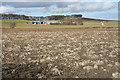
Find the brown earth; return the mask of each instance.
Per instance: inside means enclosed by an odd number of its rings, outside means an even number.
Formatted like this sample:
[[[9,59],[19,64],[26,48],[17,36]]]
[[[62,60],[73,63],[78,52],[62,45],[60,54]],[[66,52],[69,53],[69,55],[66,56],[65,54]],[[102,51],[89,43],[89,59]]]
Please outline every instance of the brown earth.
[[[118,77],[119,72],[118,74],[119,67],[120,65],[118,61],[119,57],[118,50],[119,46],[118,45],[118,28],[66,28],[55,28],[53,29],[3,29],[2,34],[2,72],[3,78],[114,78]]]

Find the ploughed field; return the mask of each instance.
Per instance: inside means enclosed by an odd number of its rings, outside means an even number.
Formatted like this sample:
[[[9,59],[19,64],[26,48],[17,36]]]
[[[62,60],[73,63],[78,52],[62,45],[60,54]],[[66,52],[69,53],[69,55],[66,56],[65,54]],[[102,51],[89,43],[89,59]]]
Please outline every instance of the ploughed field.
[[[3,78],[114,78],[118,77],[118,72],[120,64],[118,62],[118,29],[116,28],[81,28],[65,29],[63,28],[59,29],[55,28],[57,29],[3,29],[2,38],[2,71]]]

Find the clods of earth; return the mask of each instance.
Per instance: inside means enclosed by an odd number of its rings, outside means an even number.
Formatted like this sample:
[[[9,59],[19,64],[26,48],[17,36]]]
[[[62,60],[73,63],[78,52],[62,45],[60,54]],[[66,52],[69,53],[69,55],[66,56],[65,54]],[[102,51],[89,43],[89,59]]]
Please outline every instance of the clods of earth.
[[[118,61],[119,60],[118,47],[119,49],[118,42],[118,29],[116,28],[108,28],[110,29],[104,28],[105,29],[99,28],[90,28],[66,29],[60,28],[62,29],[3,29],[2,38],[2,56],[1,54],[2,62],[2,77],[5,78],[117,78],[119,75],[119,67],[120,65]]]

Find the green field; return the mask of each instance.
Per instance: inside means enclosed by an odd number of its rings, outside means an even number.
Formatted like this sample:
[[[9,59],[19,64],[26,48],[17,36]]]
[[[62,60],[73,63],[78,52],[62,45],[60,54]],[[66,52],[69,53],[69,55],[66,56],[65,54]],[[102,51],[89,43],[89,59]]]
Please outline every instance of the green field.
[[[2,20],[2,28],[10,28],[10,24],[11,22],[15,22],[16,24],[16,28],[73,28],[86,27],[118,27],[118,22],[116,21],[108,21],[108,22],[104,24],[104,26],[101,25],[100,21],[83,21],[83,24],[85,25],[44,25],[34,24],[30,24],[31,21],[25,20]],[[26,24],[27,21],[29,24]]]

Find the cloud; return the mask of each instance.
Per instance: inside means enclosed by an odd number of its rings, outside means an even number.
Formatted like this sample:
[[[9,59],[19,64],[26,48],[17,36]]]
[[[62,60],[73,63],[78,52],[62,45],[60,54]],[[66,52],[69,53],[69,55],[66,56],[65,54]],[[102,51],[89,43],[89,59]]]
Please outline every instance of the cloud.
[[[37,7],[47,7],[53,5],[55,3],[45,2],[4,2],[3,1],[2,6],[11,6],[15,8],[24,8]]]
[[[35,1],[31,0],[0,0],[2,2],[106,2],[107,0],[33,0]],[[118,2],[118,0],[109,0],[111,2]]]
[[[95,11],[102,11],[111,9],[115,7],[115,4],[111,2],[106,2],[102,3],[104,2],[99,2],[95,3],[91,2],[92,3],[88,2],[90,3],[75,3],[67,5],[67,7],[60,8],[62,7],[57,6],[54,8],[46,7],[40,10],[45,13],[47,13],[49,10],[49,13],[64,13],[68,12],[73,13],[71,12],[75,13],[78,13],[86,11],[88,12]]]
[[[33,0],[35,1],[31,0],[19,0],[21,1],[15,0],[0,0],[2,2],[80,2],[85,0]],[[90,0],[92,1],[94,0]],[[86,1],[87,1],[88,0],[86,0]]]
[[[16,2],[12,3],[14,2],[10,3],[12,2],[6,3],[8,2],[3,3],[3,4],[0,8],[0,13],[24,13],[22,14],[27,13],[35,12],[48,13],[78,13],[86,11],[88,12],[95,11],[102,11],[111,9],[116,7],[115,3],[111,2],[101,2],[97,1],[99,2],[58,2],[60,3],[56,2],[47,2],[49,3],[39,2],[32,3],[30,2],[31,3],[23,2],[18,2],[14,3]],[[7,6],[13,6],[11,7],[5,7]]]
[[[3,6],[1,6],[0,9],[0,13],[22,13],[20,14],[24,13],[22,14],[30,12],[29,13],[32,11],[30,10],[34,11],[34,9],[21,8],[10,8]]]
[[[12,2],[7,2],[3,1],[2,4],[4,6],[11,6],[17,8],[24,8],[37,7],[49,7],[55,4],[56,5],[59,7],[66,7],[71,4],[76,3],[85,3],[83,4],[88,3],[92,3],[90,1],[88,2],[85,0],[59,0],[55,1],[51,0],[47,1],[48,0],[33,0],[35,1],[31,0],[27,1],[29,0],[20,0],[20,2],[13,0],[10,1],[14,1]],[[108,2],[108,1],[102,2],[104,1],[102,0],[93,0],[95,1],[91,0],[93,4],[94,3],[99,3],[97,2],[101,3],[101,2],[105,3]],[[113,3],[111,2],[109,0],[109,4],[110,3]],[[39,2],[36,2],[37,1]],[[59,2],[60,1],[62,2]]]
[[[8,13],[15,12],[15,10],[4,6],[1,6],[0,9],[0,13]]]

